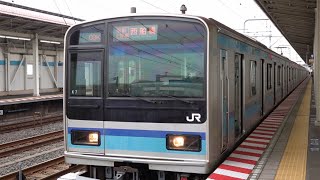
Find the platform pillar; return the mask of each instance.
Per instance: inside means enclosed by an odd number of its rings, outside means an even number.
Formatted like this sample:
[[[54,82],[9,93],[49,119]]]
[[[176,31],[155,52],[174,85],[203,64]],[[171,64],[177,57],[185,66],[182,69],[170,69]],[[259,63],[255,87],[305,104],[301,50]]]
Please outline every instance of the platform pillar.
[[[39,89],[39,52],[38,45],[39,43],[38,34],[35,34],[34,37],[32,44],[33,44],[33,52],[34,68],[34,81],[33,96],[40,96],[39,91],[40,87]]]
[[[314,45],[314,58],[315,56],[314,65],[314,70],[313,74],[314,78],[314,89],[315,97],[316,103],[315,101],[316,107],[316,118],[315,125],[320,126],[320,96],[319,92],[320,88],[320,66],[319,68],[320,62],[320,31],[319,27],[320,23],[320,0],[317,0],[317,7],[315,11],[315,26]]]

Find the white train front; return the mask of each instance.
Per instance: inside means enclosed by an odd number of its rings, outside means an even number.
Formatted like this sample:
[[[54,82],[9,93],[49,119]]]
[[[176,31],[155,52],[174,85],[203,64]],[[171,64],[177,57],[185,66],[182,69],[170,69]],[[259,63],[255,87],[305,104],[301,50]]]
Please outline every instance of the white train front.
[[[145,179],[160,180],[203,179],[210,173],[221,159],[232,150],[242,137],[246,136],[260,121],[271,110],[307,76],[308,72],[297,64],[275,53],[259,43],[240,34],[212,19],[183,15],[131,15],[129,16],[106,19],[78,24],[68,30],[65,40],[65,85],[64,91],[65,159],[68,163],[89,165],[88,173],[84,176],[100,179]]]

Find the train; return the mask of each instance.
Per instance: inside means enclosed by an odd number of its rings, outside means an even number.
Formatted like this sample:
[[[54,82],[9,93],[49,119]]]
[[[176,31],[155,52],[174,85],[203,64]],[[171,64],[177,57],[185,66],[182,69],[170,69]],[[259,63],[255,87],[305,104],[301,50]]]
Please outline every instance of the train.
[[[130,14],[130,15],[85,22],[70,27],[65,36],[64,108],[65,158],[66,163],[86,165],[88,170],[81,177],[110,180],[198,180],[205,179],[221,161],[246,136],[292,91],[309,75],[308,71],[298,64],[274,52],[261,43],[234,30],[211,18],[181,14]]]

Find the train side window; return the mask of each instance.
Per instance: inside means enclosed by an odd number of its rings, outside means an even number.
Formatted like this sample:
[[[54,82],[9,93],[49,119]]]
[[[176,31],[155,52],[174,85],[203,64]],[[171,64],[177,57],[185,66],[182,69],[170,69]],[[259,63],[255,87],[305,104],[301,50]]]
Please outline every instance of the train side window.
[[[281,70],[281,66],[278,66],[277,79],[277,85],[280,86],[281,84],[281,73],[282,75]]]
[[[256,61],[251,60],[250,63],[250,80],[251,92],[251,96],[257,95],[256,94],[256,65],[257,67]]]
[[[292,72],[292,80],[295,80],[295,69],[293,67]]]
[[[288,77],[290,83],[291,80],[291,68],[289,68],[288,73]]]
[[[78,96],[101,97],[101,64],[103,56],[101,52],[80,52],[76,53],[71,53],[70,56],[71,65],[70,68],[70,96]]]
[[[267,90],[271,89],[272,87],[272,74],[271,76],[272,68],[272,64],[269,64],[268,62],[267,67]]]

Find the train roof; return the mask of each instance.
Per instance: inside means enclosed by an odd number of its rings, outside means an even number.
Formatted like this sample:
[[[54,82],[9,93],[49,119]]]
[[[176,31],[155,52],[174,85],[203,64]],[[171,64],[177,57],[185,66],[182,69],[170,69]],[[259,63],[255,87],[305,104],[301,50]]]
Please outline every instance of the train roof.
[[[272,53],[272,54],[288,61],[302,67],[302,66],[294,61],[292,61],[288,58],[275,52],[260,42],[255,39],[238,32],[231,28],[223,24],[218,21],[213,19],[214,18],[209,18],[209,20],[213,22],[218,28],[220,32],[238,39],[250,42],[255,44],[259,46],[270,53]]]

